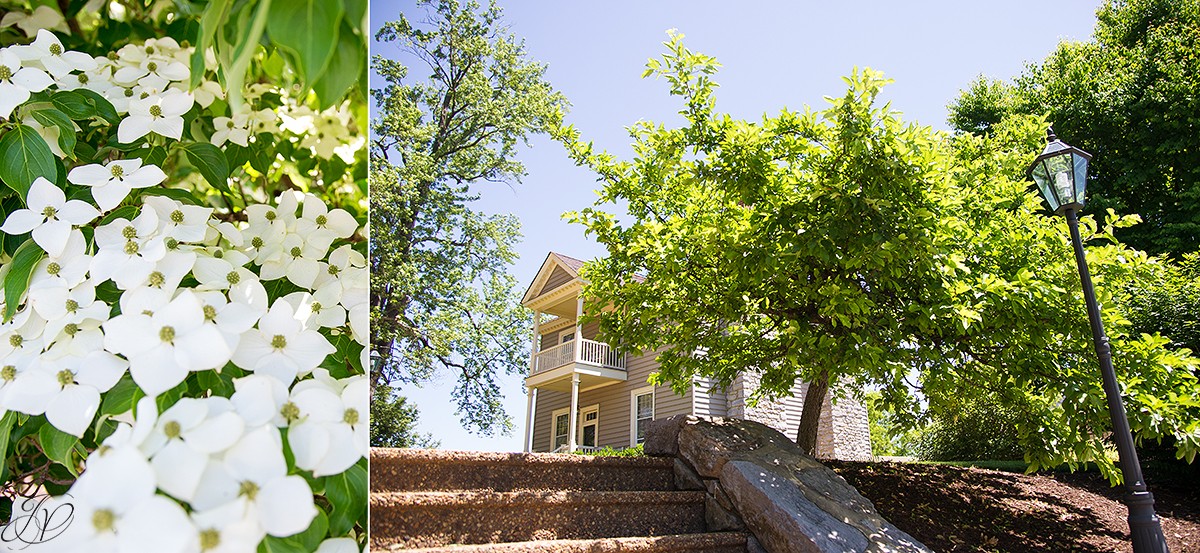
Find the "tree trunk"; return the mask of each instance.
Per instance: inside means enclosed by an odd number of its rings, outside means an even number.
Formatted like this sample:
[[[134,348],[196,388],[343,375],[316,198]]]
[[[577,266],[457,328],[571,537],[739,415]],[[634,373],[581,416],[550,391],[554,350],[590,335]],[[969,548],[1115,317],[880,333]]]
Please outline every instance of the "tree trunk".
[[[818,432],[822,407],[829,387],[829,377],[827,372],[821,372],[809,385],[806,394],[796,440],[797,445],[807,454],[815,456],[816,452]]]

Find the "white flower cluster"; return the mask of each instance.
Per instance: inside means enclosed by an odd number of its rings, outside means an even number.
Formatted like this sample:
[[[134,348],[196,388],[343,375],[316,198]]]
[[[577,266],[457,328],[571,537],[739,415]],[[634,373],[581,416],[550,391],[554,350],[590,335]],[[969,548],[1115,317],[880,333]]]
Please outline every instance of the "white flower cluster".
[[[318,112],[305,105],[290,102],[279,108],[280,128],[296,135],[300,146],[311,150],[318,158],[329,159],[336,155],[347,163],[353,163],[355,152],[359,151],[365,143],[365,137],[351,133],[352,116],[346,103]]]
[[[190,68],[188,64],[193,48],[183,48],[171,38],[151,39],[140,45],[128,45],[106,57],[65,50],[58,38],[43,28],[31,44],[11,46],[0,50],[0,117],[9,118],[15,107],[27,101],[31,94],[53,87],[59,90],[86,89],[101,95],[111,103],[119,115],[124,115],[117,132],[119,142],[129,143],[150,133],[179,140],[183,131],[183,116],[197,103],[205,107],[223,94],[217,83],[208,81],[189,93]],[[44,126],[31,116],[23,118],[21,123],[38,130],[58,157],[66,157],[57,144],[59,128]]]
[[[153,193],[142,194],[139,207],[120,207],[134,190],[158,186],[168,178],[162,169],[135,157],[73,167],[66,176],[73,194],[40,177],[25,194],[25,207],[6,214],[0,233],[32,236],[22,248],[39,250],[24,293],[9,320],[0,323],[0,410],[45,417],[49,425],[78,438],[101,428],[112,411],[97,420],[103,397],[127,376],[145,395],[135,408],[112,417],[121,423],[86,460],[85,470],[62,499],[73,506],[76,520],[60,538],[38,545],[38,551],[253,551],[265,536],[285,537],[307,529],[318,512],[309,483],[290,466],[318,477],[343,473],[368,455],[368,383],[364,375],[323,368],[330,355],[358,350],[357,364],[366,365],[368,273],[364,256],[343,242],[359,231],[354,217],[342,209],[329,209],[316,195],[285,192],[272,204],[247,205],[244,221],[221,220],[212,210]],[[65,51],[55,35],[42,29],[33,44],[0,49],[0,118],[7,119],[33,94],[54,87],[64,90],[86,88],[108,99],[122,116],[117,139],[125,144],[151,133],[178,140],[183,130],[182,116],[196,103],[206,105],[222,93],[208,84],[188,93],[189,51],[168,38],[127,46],[107,58]],[[190,375],[203,371],[233,379],[231,396],[179,397]],[[321,553],[358,551],[352,538],[334,538],[321,543]],[[56,144],[58,127],[46,128],[31,118],[22,121]],[[277,130],[273,111],[253,120]],[[13,271],[20,249],[0,274]],[[242,137],[230,131],[225,139],[236,142]]]
[[[238,544],[222,550],[251,550],[265,535],[286,536],[305,530],[316,513],[311,490],[302,477],[288,474],[280,428],[287,428],[294,466],[320,476],[342,473],[368,454],[368,384],[364,375],[335,379],[319,366],[336,349],[319,329],[350,334],[359,344],[366,344],[368,277],[363,256],[346,245],[329,252],[333,241],[350,237],[358,228],[347,212],[327,209],[315,196],[282,195],[278,208],[259,204],[247,209],[250,221],[240,226],[214,219],[210,210],[160,196],[147,196],[139,214],[131,220],[117,217],[95,229],[92,252],[80,228],[99,215],[98,209],[80,200],[66,200],[60,188],[40,179],[30,189],[27,209],[13,211],[0,229],[10,234],[28,232],[48,254],[34,268],[26,303],[9,322],[0,325],[0,408],[46,417],[51,425],[79,437],[92,425],[102,396],[127,372],[145,393],[131,426],[124,424],[87,460],[87,470],[69,491],[78,521],[55,547],[73,544],[86,551],[136,551],[153,535],[154,551],[210,551],[219,544]],[[235,380],[233,397],[183,398],[158,415],[153,398],[181,384],[193,371],[222,370],[228,362],[252,374]],[[270,302],[263,281],[286,279],[300,289]],[[122,292],[116,309],[97,298],[97,286],[111,279]],[[108,174],[118,178],[128,165],[112,163]],[[74,170],[105,177],[94,165]],[[84,178],[96,190],[110,185]],[[151,167],[134,164],[130,176]]]

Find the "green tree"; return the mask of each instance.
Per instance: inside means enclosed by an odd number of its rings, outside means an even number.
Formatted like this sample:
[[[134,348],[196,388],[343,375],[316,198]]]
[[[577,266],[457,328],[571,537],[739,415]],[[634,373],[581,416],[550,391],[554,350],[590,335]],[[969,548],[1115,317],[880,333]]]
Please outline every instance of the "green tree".
[[[679,129],[642,121],[631,128],[636,158],[626,162],[596,151],[570,126],[558,132],[576,161],[596,171],[603,184],[597,206],[567,215],[608,248],[609,255],[583,267],[588,302],[614,307],[592,315],[609,341],[631,351],[657,351],[661,369],[653,378],[684,390],[700,375],[728,385],[742,371],[761,373],[760,397],[787,394],[798,377],[811,383],[796,441],[811,451],[815,445],[819,403],[827,388],[842,394],[857,386],[873,385],[902,428],[915,428],[923,416],[950,413],[966,402],[990,398],[1019,410],[1018,432],[1028,460],[1035,467],[1097,460],[1114,479],[1116,469],[1102,457],[1108,420],[1069,239],[1060,218],[1049,217],[1024,177],[1024,168],[1041,147],[1046,123],[1038,118],[1008,118],[989,137],[950,136],[900,121],[895,111],[873,104],[885,80],[870,69],[847,78],[848,91],[824,111],[782,112],[753,124],[714,112],[716,60],[689,50],[673,35],[661,60],[650,60],[646,74],[664,77],[683,102],[687,123]],[[1174,434],[1180,454],[1193,455],[1200,447],[1195,359],[1172,351],[1160,336],[1129,337],[1128,322],[1111,306],[1104,312],[1128,394],[1132,426],[1143,439]],[[1114,240],[1112,227],[1133,222],[1110,216],[1107,226],[1088,216],[1082,222],[1102,303],[1113,306],[1114,291],[1160,267]],[[602,206],[626,201],[633,222],[622,223]]]
[[[1095,155],[1088,182],[1089,204],[1101,212],[1108,207],[1122,213],[1139,214],[1146,223],[1119,231],[1118,236],[1132,247],[1156,254],[1167,253],[1177,256],[1200,248],[1200,135],[1196,132],[1200,119],[1196,101],[1200,91],[1200,0],[1108,0],[1098,11],[1094,38],[1089,42],[1063,43],[1041,63],[1031,65],[1010,84],[979,78],[950,107],[949,124],[961,132],[984,132],[1008,114],[1047,115],[1062,138]]]
[[[440,443],[432,438],[432,434],[420,434],[416,429],[419,416],[417,408],[407,403],[405,398],[397,395],[391,386],[377,386],[373,392],[371,404],[370,427],[370,444],[376,447],[393,447],[406,448],[410,447],[433,448],[439,447]]]
[[[428,19],[414,26],[405,15],[383,25],[375,39],[396,45],[421,66],[427,80],[411,77],[405,62],[374,56],[374,68],[387,84],[372,92],[380,114],[372,121],[371,164],[371,318],[372,348],[384,357],[371,376],[373,385],[420,382],[446,369],[458,377],[453,396],[465,426],[483,433],[508,432],[513,425],[502,409],[495,374],[525,371],[527,315],[520,306],[513,278],[505,270],[515,258],[513,246],[519,236],[518,223],[512,216],[490,216],[470,209],[477,196],[471,186],[497,182],[518,182],[525,170],[514,157],[518,144],[559,120],[566,101],[544,80],[545,67],[526,58],[522,43],[500,24],[500,9],[493,4],[482,11],[476,3],[442,0],[426,3]]]

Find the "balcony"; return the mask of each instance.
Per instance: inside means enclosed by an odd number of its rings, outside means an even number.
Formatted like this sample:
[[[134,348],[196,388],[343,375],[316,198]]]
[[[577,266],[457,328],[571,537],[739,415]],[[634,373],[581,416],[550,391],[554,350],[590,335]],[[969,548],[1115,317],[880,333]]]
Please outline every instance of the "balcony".
[[[534,356],[530,373],[526,381],[528,385],[552,389],[569,390],[572,375],[579,374],[583,388],[597,387],[625,380],[626,356],[617,353],[606,343],[585,339],[577,339],[540,351]]]

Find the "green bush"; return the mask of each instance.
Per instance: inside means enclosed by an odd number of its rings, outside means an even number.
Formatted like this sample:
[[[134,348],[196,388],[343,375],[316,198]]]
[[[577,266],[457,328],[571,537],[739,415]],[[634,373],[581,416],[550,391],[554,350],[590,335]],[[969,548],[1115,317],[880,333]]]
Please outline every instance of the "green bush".
[[[932,422],[915,439],[915,454],[923,460],[932,461],[1015,460],[1022,460],[1024,456],[1018,440],[1017,426],[1018,414],[1014,408],[981,402],[964,406],[953,413],[935,415]]]
[[[574,451],[575,454],[592,456],[613,457],[645,457],[642,444],[638,444],[637,446],[628,448],[622,448],[618,449],[611,446],[606,446],[600,449],[583,451],[585,450]]]

